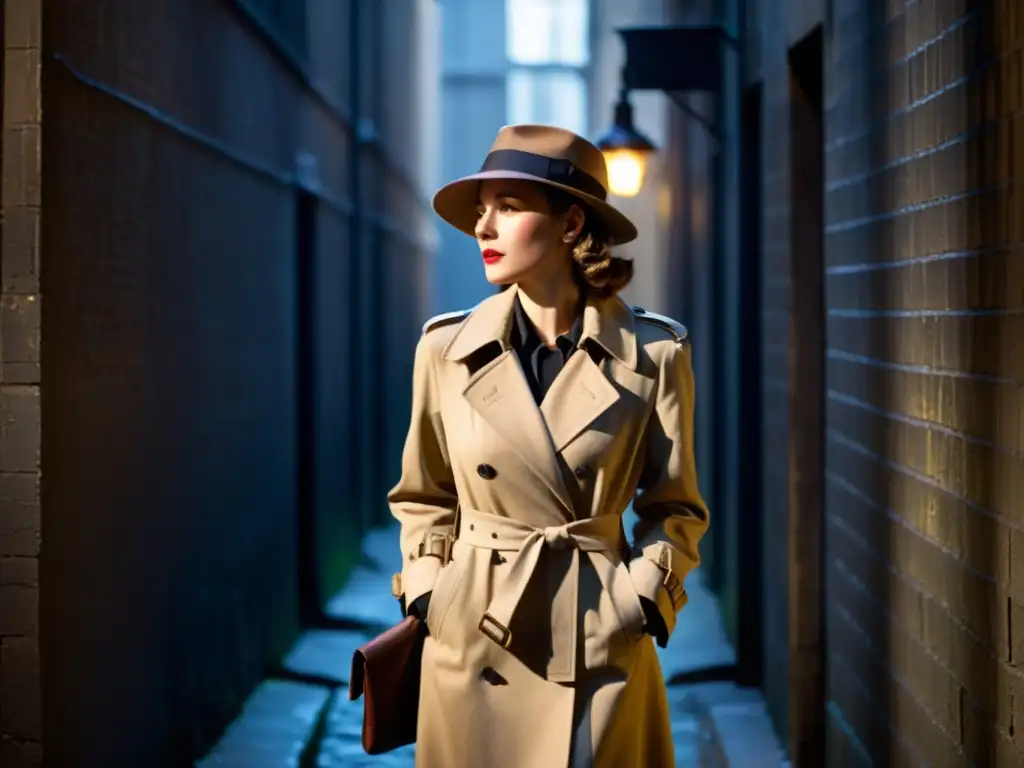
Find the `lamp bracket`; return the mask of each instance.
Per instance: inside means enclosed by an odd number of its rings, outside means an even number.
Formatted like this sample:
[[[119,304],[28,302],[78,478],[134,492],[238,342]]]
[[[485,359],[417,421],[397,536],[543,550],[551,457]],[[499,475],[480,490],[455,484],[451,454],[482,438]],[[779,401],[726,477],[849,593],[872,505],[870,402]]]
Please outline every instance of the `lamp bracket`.
[[[723,144],[723,137],[713,121],[688,104],[683,98],[684,94],[674,91],[667,94],[676,106],[700,124],[711,138],[720,146]]]

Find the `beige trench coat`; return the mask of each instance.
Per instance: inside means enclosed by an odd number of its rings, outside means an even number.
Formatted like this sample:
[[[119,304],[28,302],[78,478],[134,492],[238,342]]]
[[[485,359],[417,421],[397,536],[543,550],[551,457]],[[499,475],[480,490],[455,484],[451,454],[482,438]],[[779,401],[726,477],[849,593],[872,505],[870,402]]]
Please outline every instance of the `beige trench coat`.
[[[584,310],[582,349],[570,358],[538,409],[509,342],[515,287],[484,301],[463,319],[426,330],[416,349],[411,424],[404,451],[401,479],[388,496],[392,512],[401,524],[402,571],[399,589],[408,604],[430,590],[415,762],[421,768],[549,768],[563,766],[658,768],[675,765],[666,693],[652,638],[645,633],[640,595],[655,601],[670,632],[687,598],[681,582],[699,560],[697,545],[709,522],[698,488],[692,450],[693,380],[689,346],[680,336],[636,313],[616,298],[590,301]],[[626,552],[620,517],[632,499],[639,520],[633,553]],[[460,507],[459,536],[453,540],[456,504]]]

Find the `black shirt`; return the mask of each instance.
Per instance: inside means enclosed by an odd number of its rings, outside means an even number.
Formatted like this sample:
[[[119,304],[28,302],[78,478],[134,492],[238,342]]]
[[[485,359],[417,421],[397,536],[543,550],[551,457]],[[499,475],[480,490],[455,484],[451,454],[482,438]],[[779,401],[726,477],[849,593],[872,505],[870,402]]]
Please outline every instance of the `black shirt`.
[[[569,332],[558,336],[553,349],[545,345],[532,322],[528,318],[517,295],[514,306],[514,315],[510,341],[515,351],[536,403],[540,404],[560,371],[577,348],[582,334],[582,312],[578,312],[575,322]]]

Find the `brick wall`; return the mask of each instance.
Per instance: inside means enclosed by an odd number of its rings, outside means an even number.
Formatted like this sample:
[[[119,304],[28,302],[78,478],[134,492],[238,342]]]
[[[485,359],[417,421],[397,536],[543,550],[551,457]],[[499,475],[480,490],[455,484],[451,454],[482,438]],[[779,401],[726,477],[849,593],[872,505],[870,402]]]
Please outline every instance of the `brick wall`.
[[[3,32],[3,71],[18,74],[5,80],[2,112],[0,213],[3,225],[0,237],[0,766],[37,764],[41,754],[41,717],[39,633],[40,473],[40,288],[39,284],[40,136],[40,0],[12,0],[4,4]]]
[[[864,3],[836,0],[832,2],[759,3],[759,56],[750,69],[765,87],[764,196],[764,428],[772,448],[765,456],[766,687],[776,720],[796,753],[809,699],[800,674],[810,665],[793,629],[820,584],[802,584],[791,498],[806,463],[792,449],[790,404],[802,385],[790,365],[797,329],[789,325],[798,294],[813,287],[797,280],[792,256],[809,200],[794,197],[789,49],[825,20],[825,140],[826,459],[823,503],[828,765],[1016,765],[1024,761],[1018,723],[1022,691],[1019,664],[1024,585],[1011,556],[1024,520],[1021,321],[1024,279],[1017,247],[1022,211],[1012,189],[1020,167],[1021,48],[1024,14],[1016,0]]]
[[[182,765],[215,739],[257,681],[275,664],[299,630],[301,594],[316,608],[344,576],[364,526],[383,519],[389,433],[364,451],[360,444],[405,413],[386,395],[367,401],[366,392],[408,387],[410,353],[425,310],[426,209],[414,177],[419,159],[409,83],[415,57],[379,46],[386,26],[381,8],[355,14],[351,2],[308,0],[305,13],[276,19],[259,0],[171,0],[57,3],[39,18],[40,0],[5,2],[0,413],[0,765],[38,765],[42,748],[53,765]],[[298,152],[318,159],[310,193],[300,193]],[[412,2],[390,8],[407,23]],[[403,313],[388,313],[384,300],[402,303]],[[390,367],[360,372],[366,360]]]

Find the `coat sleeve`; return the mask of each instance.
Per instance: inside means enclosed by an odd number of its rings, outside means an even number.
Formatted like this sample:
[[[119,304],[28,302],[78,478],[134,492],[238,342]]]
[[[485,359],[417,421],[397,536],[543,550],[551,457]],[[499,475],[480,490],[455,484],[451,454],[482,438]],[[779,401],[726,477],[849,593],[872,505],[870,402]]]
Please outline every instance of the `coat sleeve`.
[[[411,420],[403,450],[400,480],[387,496],[390,510],[401,526],[400,547],[402,556],[401,591],[406,606],[410,605],[420,596],[432,590],[439,570],[446,560],[451,546],[457,497],[441,416],[436,365],[436,353],[429,335],[424,334],[418,343],[414,360]]]
[[[693,446],[694,384],[689,343],[673,341],[659,366],[655,400],[646,430],[644,462],[639,485],[640,491],[634,501],[634,510],[639,520],[634,529],[634,549],[630,572],[638,593],[656,604],[669,634],[673,631],[678,613],[688,601],[683,584],[686,575],[700,563],[698,544],[709,524],[709,514],[698,488]],[[662,645],[668,640],[659,638]]]

